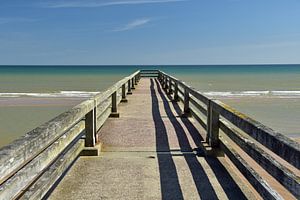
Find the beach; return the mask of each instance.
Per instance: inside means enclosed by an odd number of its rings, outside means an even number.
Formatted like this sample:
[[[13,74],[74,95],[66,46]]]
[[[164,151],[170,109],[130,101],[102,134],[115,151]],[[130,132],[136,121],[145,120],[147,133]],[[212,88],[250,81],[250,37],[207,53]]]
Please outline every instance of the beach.
[[[0,146],[3,146],[7,144],[20,137],[34,128],[38,126],[60,114],[66,111],[72,107],[80,103],[84,98],[0,98],[0,117],[1,121],[0,132]]]
[[[300,66],[290,65],[279,66],[275,65],[273,66],[154,66],[45,66],[0,66],[0,146],[3,146],[23,135],[27,132],[67,110],[84,100],[107,88],[114,83],[123,77],[140,68],[144,68],[153,69],[158,68],[184,81],[208,97],[221,100],[236,109],[259,121],[277,131],[295,139],[300,137],[300,126],[298,122],[300,121]]]

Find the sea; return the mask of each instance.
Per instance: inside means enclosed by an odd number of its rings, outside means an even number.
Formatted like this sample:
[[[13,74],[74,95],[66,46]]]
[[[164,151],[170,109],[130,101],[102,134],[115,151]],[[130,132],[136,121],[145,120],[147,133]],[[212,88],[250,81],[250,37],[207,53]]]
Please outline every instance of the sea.
[[[204,94],[212,98],[220,100],[277,131],[292,138],[300,138],[300,65],[179,65],[162,65],[144,66],[140,65],[124,66],[44,66],[28,66],[0,66],[0,147],[6,145],[29,131],[95,94],[104,90],[117,81],[139,69],[159,69],[180,79]]]

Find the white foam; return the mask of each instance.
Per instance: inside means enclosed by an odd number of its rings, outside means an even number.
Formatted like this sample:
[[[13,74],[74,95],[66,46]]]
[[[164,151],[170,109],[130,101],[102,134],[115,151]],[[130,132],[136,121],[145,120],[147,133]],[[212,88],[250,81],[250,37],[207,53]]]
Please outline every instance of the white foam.
[[[287,95],[288,96],[300,96],[300,91],[271,91],[272,95],[276,95],[283,96]]]
[[[203,94],[208,96],[209,97],[255,97],[259,96],[266,97],[290,98],[300,98],[300,91],[282,91],[278,90],[270,91],[259,91],[252,90],[254,91],[218,91],[202,92]],[[49,98],[54,97],[52,98],[58,97],[65,98],[63,97],[82,98],[87,98],[91,97],[95,95],[100,92],[78,91],[58,91],[60,92],[42,93],[0,93],[0,97],[10,98],[27,97],[40,97]]]
[[[43,93],[0,93],[0,97],[12,98],[23,97],[42,97],[46,98],[53,97],[75,97],[73,98],[79,97],[77,98],[88,97],[86,98],[93,96],[99,92],[78,91],[59,91],[61,92]]]
[[[204,92],[203,94],[208,96],[221,97],[241,97],[245,96],[252,97],[260,96],[265,97],[288,97],[295,98],[300,97],[300,91],[230,91],[224,92],[213,91],[209,92]]]

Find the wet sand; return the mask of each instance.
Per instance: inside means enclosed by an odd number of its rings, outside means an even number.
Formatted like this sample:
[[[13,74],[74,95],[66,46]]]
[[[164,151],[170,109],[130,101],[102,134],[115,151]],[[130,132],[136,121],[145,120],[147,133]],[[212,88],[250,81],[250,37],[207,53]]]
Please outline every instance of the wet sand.
[[[82,97],[74,98],[67,97],[61,98],[56,97],[52,98],[26,97],[17,98],[0,98],[0,116],[1,124],[7,124],[0,127],[0,147],[5,145],[22,136],[27,132],[76,105],[86,99]],[[298,122],[300,121],[300,99],[280,98],[241,97],[239,98],[222,98],[220,100],[230,105],[234,108],[244,113],[266,125],[300,142],[300,126]]]
[[[46,122],[58,115],[66,111],[72,107],[80,103],[85,98],[0,98],[0,120],[2,125],[0,128],[0,147],[1,147],[24,135],[25,133]]]
[[[225,98],[219,99],[239,111],[260,122],[269,127],[283,134],[293,138],[300,138],[300,123],[299,125],[300,117],[300,98],[294,98],[260,97],[241,97],[237,98]]]

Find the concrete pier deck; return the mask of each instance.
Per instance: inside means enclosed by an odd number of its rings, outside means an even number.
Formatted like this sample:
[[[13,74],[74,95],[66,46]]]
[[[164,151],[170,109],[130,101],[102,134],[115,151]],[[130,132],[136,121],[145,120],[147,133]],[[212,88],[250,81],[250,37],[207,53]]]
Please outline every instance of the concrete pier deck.
[[[88,157],[81,156],[74,163],[50,195],[49,199],[167,199],[257,199],[255,195],[251,194],[251,189],[245,181],[239,177],[223,157],[204,156],[202,129],[193,118],[184,118],[180,117],[181,112],[180,105],[170,100],[156,79],[142,78],[132,95],[127,96],[128,102],[120,104],[118,110],[120,114],[120,118],[109,118],[100,130],[99,135],[99,140],[102,144],[102,151],[100,156]]]

